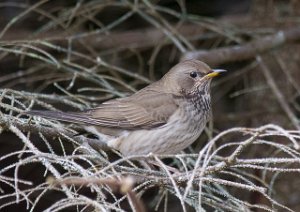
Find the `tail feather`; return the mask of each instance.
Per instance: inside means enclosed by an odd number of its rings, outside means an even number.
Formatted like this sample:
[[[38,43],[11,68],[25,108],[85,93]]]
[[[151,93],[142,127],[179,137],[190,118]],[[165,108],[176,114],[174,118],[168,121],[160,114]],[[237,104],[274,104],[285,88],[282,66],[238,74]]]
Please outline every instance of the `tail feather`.
[[[25,114],[27,115],[36,116],[40,116],[46,118],[63,121],[73,123],[82,124],[86,124],[97,125],[97,124],[96,120],[88,116],[88,114],[71,112],[50,111],[36,110],[32,110],[30,111],[26,111]]]

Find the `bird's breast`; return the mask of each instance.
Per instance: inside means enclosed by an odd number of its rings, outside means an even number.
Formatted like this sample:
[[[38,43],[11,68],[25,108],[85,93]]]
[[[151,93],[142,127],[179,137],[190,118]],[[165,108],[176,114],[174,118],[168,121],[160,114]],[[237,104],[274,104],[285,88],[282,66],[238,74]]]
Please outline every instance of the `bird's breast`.
[[[188,100],[192,106],[190,107],[194,107],[197,112],[200,113],[205,113],[210,111],[211,105],[211,99],[209,94],[203,93],[205,94],[197,95],[194,96]]]

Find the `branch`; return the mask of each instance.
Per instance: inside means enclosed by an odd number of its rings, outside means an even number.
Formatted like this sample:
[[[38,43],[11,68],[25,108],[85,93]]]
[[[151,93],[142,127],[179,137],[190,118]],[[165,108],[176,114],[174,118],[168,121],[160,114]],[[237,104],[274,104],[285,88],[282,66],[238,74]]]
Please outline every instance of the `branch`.
[[[288,105],[284,96],[277,85],[275,80],[272,75],[271,72],[261,57],[262,56],[257,56],[256,59],[257,60],[264,75],[266,79],[267,83],[271,89],[274,95],[277,99],[281,107],[288,117],[293,125],[297,130],[300,130],[300,126],[299,121],[295,114],[293,112],[289,105]]]
[[[198,59],[207,63],[212,66],[216,66],[220,64],[231,62],[244,60],[254,58],[257,54],[265,52],[273,49],[288,43],[291,43],[300,41],[300,27],[295,27],[297,28],[293,28],[283,31],[279,31],[275,34],[260,38],[246,44],[220,48],[211,50],[205,50],[191,51],[187,52],[182,56],[182,60],[191,59]]]
[[[52,179],[50,181],[54,180],[52,181],[54,182],[49,182],[53,185],[65,185],[63,184],[70,185],[87,186],[91,184],[102,185],[106,185],[111,188],[114,192],[119,192],[123,194],[127,195],[128,201],[132,204],[131,208],[138,212],[146,212],[145,207],[143,203],[137,196],[136,192],[133,191],[134,179],[131,177],[127,177],[119,179],[111,178],[105,178],[101,179],[97,178],[88,178],[72,177],[70,178],[65,178],[60,180],[56,180]]]
[[[85,145],[87,144],[97,150],[107,150],[111,149],[107,146],[107,144],[97,139],[93,139],[87,138],[83,136],[74,136],[76,133],[62,129],[53,128],[36,124],[31,124],[24,122],[22,122],[16,119],[9,119],[4,117],[6,116],[2,116],[1,118],[0,116],[0,127],[7,128],[7,130],[11,124],[24,132],[30,132],[35,133],[40,132],[44,135],[48,137],[56,137],[60,135],[65,138],[69,140],[71,139],[81,145]]]
[[[2,41],[25,41],[29,42],[31,41],[35,42],[37,40],[50,41],[58,45],[65,45],[67,40],[72,40],[72,49],[79,49],[86,45],[102,51],[105,49],[111,50],[113,48],[146,48],[155,46],[163,40],[165,36],[161,29],[153,27],[149,27],[147,28],[140,28],[132,30],[122,31],[110,31],[107,33],[103,30],[94,31],[89,33],[78,33],[74,35],[74,32],[63,31],[53,29],[46,32],[41,32],[33,35],[31,30],[14,28],[7,32],[2,39]],[[174,24],[171,25],[179,34],[190,40],[206,39],[211,36],[206,33],[205,27],[190,23],[185,23],[178,26]],[[216,20],[216,23],[221,24],[230,23],[236,26],[249,26],[253,25],[253,21],[249,15],[237,15],[235,16],[226,16]],[[218,37],[218,34],[211,34],[212,37]],[[170,43],[172,42],[166,39],[166,44]]]

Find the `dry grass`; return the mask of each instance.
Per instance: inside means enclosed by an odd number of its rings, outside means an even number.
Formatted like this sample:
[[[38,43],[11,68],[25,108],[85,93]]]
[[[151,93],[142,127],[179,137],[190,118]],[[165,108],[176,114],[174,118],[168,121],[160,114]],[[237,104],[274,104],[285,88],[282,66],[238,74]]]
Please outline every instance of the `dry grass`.
[[[126,96],[158,78],[183,56],[198,49],[216,49],[234,44],[241,45],[251,39],[273,34],[279,27],[298,23],[292,12],[287,20],[280,16],[280,5],[273,4],[275,16],[281,17],[280,21],[275,18],[271,24],[247,17],[232,19],[224,18],[217,20],[190,14],[184,2],[174,3],[177,9],[171,9],[162,4],[155,4],[148,1],[78,1],[74,4],[54,3],[46,1],[40,1],[33,5],[14,3],[0,3],[0,9],[17,8],[21,11],[5,23],[0,33],[0,57],[1,61],[0,86],[0,143],[2,151],[0,157],[0,211],[15,208],[31,211],[59,211],[68,209],[75,211],[143,211],[147,210],[170,211],[212,210],[225,211],[294,211],[298,207],[288,201],[296,195],[286,185],[296,185],[300,169],[298,98],[300,91],[297,85],[299,75],[292,70],[298,70],[297,54],[289,57],[289,49],[277,50],[267,55],[253,55],[255,59],[250,63],[229,66],[230,73],[214,84],[214,120],[209,124],[205,134],[189,149],[177,155],[134,155],[124,158],[87,135],[75,136],[83,127],[35,117],[31,118],[21,112],[35,108],[49,110],[81,110],[92,107],[109,98]],[[34,30],[22,25],[28,22],[26,18],[33,20]],[[153,160],[158,166],[146,166],[145,161]],[[282,76],[286,77],[290,83],[288,88],[282,81]],[[290,57],[289,63],[280,58]],[[278,63],[277,70],[272,65]]]

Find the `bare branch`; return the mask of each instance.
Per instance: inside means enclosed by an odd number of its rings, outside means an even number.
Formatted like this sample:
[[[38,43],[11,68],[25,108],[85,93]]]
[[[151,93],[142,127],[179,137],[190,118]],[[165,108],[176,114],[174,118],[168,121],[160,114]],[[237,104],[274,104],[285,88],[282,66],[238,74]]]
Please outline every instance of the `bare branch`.
[[[217,66],[221,64],[230,62],[239,61],[245,60],[253,58],[258,54],[277,48],[288,43],[292,43],[300,41],[300,27],[294,27],[287,30],[279,31],[277,33],[262,38],[258,38],[250,42],[245,44],[241,44],[234,46],[220,48],[214,49],[207,51],[208,50],[193,51],[187,52],[182,56],[182,60],[188,59],[192,59],[192,58],[201,60],[213,66]]]

